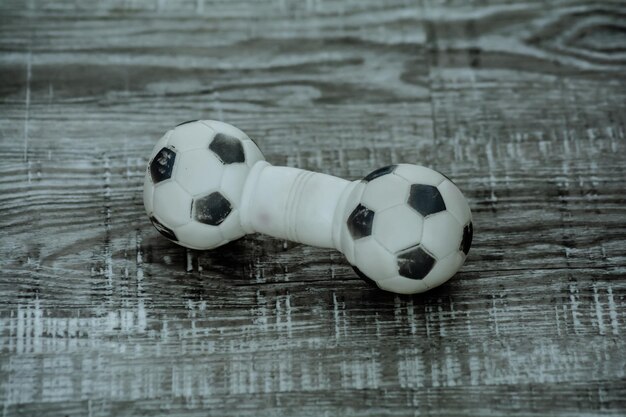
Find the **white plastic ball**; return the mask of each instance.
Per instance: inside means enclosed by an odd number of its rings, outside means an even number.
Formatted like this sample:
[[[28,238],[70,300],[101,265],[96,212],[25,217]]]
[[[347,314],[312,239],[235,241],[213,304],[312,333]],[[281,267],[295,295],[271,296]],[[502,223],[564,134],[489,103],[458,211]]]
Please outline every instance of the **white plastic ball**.
[[[446,282],[460,269],[470,248],[473,232],[471,213],[468,202],[453,182],[441,174],[426,167],[400,164],[381,168],[368,175],[354,189],[348,199],[341,235],[342,249],[360,277],[384,290],[405,294],[422,292]]]
[[[254,142],[242,131],[225,123],[214,121],[190,121],[182,124],[165,134],[157,143],[152,151],[144,181],[144,206],[157,230],[167,238],[189,248],[198,249],[211,249],[241,237],[245,234],[240,221],[240,213],[243,188],[249,172],[254,163],[265,159]]]

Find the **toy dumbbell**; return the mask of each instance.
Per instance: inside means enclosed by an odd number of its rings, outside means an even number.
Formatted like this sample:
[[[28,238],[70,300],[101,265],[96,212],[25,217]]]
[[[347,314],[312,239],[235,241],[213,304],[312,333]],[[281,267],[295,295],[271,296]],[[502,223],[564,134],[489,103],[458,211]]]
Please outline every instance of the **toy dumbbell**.
[[[167,132],[156,144],[150,157],[144,183],[144,206],[152,222],[159,232],[172,241],[192,249],[212,249],[250,233],[258,232],[279,238],[341,251],[360,277],[384,290],[400,293],[418,293],[442,284],[454,275],[462,265],[470,248],[473,232],[469,204],[455,184],[440,173],[422,166],[402,164],[388,166],[375,170],[361,180],[349,181],[332,176],[289,167],[271,166],[256,145],[245,133],[227,123],[205,120],[186,122]]]

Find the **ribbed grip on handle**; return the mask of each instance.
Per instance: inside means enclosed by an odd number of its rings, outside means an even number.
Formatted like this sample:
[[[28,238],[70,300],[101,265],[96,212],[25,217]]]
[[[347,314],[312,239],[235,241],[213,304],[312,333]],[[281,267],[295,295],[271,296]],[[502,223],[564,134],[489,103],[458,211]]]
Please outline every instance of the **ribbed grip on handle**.
[[[344,194],[349,191],[351,182],[333,176],[287,167],[275,167],[264,161],[254,164],[244,187],[242,203],[242,224],[247,233],[257,232],[288,240],[325,248],[336,248],[333,232],[333,223],[337,210],[341,210],[340,203]]]

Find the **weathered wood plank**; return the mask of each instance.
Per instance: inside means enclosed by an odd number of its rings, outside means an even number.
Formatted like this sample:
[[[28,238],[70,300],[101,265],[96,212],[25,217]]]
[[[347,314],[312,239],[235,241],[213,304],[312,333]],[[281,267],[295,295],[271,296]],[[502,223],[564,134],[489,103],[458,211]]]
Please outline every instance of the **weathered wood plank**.
[[[435,415],[622,415],[626,409],[626,289],[625,104],[624,5],[618,1],[584,5],[568,1],[405,2],[346,1],[121,1],[87,2],[36,0],[0,3],[0,395],[4,415]],[[163,240],[144,217],[140,191],[147,153],[160,134],[175,123],[194,118],[217,118],[236,124],[255,138],[271,162],[357,179],[378,166],[399,162],[423,163],[447,172],[470,198],[475,219],[475,244],[463,271],[446,286],[416,297],[398,297],[365,287],[338,253],[252,235],[211,252],[188,251]]]

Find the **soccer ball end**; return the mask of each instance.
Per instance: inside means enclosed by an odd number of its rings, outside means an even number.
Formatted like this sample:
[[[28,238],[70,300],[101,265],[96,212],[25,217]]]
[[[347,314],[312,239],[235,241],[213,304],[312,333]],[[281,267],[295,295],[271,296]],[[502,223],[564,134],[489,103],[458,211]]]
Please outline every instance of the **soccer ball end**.
[[[145,176],[143,195],[145,209],[156,229],[165,237],[183,246],[195,249],[211,249],[241,237],[245,234],[241,224],[239,215],[244,184],[252,166],[264,157],[256,145],[245,133],[234,127],[222,122],[206,120],[185,122],[170,130],[156,143],[149,160]]]
[[[462,266],[470,249],[473,232],[471,213],[468,202],[454,183],[443,175],[429,168],[414,165],[400,164],[381,168],[369,174],[352,190],[344,217],[341,242],[342,250],[360,277],[384,290],[404,294],[420,293],[440,285],[452,277]]]

